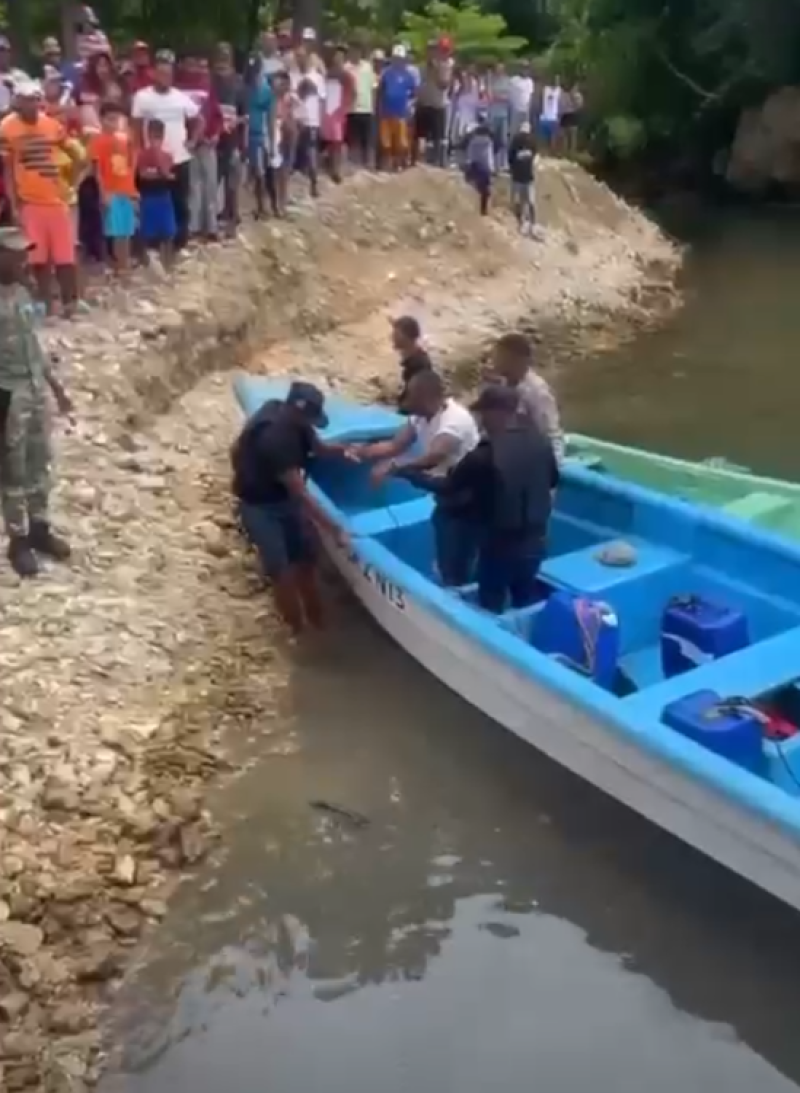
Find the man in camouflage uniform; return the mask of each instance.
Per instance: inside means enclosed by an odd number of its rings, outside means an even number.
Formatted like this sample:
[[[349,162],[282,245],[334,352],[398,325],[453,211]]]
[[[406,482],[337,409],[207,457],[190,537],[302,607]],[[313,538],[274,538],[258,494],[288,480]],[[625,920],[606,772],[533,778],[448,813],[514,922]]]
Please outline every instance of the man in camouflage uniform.
[[[39,569],[37,553],[64,562],[70,555],[69,545],[52,532],[48,519],[50,452],[50,432],[46,390],[50,388],[62,413],[71,414],[71,404],[63,388],[56,378],[35,331],[33,299],[23,284],[23,272],[29,245],[22,233],[14,228],[0,228],[0,507],[8,536],[8,559],[19,577],[34,577]]]

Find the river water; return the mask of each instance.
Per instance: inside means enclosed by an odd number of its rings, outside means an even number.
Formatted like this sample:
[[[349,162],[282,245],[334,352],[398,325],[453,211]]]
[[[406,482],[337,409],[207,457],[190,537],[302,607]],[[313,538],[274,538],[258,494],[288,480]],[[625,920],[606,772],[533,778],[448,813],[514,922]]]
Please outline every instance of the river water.
[[[351,603],[340,603],[336,640],[295,664],[290,684],[291,722],[265,731],[270,755],[222,792],[217,809],[229,818],[225,850],[181,889],[138,974],[120,998],[114,1029],[125,1050],[122,1068],[104,1087],[134,1093],[467,1093],[535,1091],[539,1093],[670,1093],[674,1090],[779,1093],[800,1089],[800,919],[582,783],[475,713],[390,644]],[[698,241],[688,267],[688,305],[667,328],[600,362],[587,362],[564,385],[566,411],[572,427],[691,454],[722,454],[767,470],[797,471],[800,457],[793,448],[799,333],[800,228],[785,215],[763,215],[711,224]],[[313,806],[320,799],[363,813],[366,825]]]

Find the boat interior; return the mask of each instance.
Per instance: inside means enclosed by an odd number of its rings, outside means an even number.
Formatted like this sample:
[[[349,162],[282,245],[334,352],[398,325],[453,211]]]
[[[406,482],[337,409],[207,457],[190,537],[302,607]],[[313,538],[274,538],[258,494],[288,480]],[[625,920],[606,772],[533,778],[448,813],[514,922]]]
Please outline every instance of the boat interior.
[[[539,572],[539,599],[533,605],[496,616],[480,612],[487,626],[498,626],[613,695],[625,707],[628,718],[677,731],[791,794],[800,797],[800,553],[773,540],[754,538],[749,529],[620,483],[615,478],[576,466],[564,472],[549,530],[546,559]],[[378,490],[370,484],[368,466],[320,459],[311,477],[324,495],[346,517],[354,536],[368,536],[425,579],[436,582],[430,498],[402,480],[390,479]],[[475,585],[447,591],[477,612]]]
[[[600,474],[621,474],[624,478],[626,468],[633,476],[641,468],[642,478],[650,488],[690,502],[709,505],[746,522],[753,522],[776,533],[795,534],[800,523],[800,499],[781,490],[781,484],[768,479],[759,480],[757,489],[745,478],[737,477],[738,468],[720,463],[718,471],[713,463],[696,466],[666,459],[656,461],[649,458],[648,454],[622,450],[621,454],[611,445],[606,454],[600,444],[595,451],[583,450],[579,442],[568,448],[568,457],[577,464]]]

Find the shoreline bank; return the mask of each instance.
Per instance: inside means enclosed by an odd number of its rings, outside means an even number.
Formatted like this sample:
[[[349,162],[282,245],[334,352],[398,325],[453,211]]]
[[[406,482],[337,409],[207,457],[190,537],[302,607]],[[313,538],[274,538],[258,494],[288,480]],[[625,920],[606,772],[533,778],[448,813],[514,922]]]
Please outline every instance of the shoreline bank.
[[[7,1090],[39,1088],[63,1074],[73,1091],[96,1078],[100,1043],[97,1021],[143,931],[166,914],[166,896],[176,876],[203,856],[215,834],[202,797],[208,780],[225,766],[223,737],[236,729],[263,736],[265,758],[270,752],[270,724],[288,715],[284,688],[296,653],[280,633],[251,561],[244,559],[229,501],[227,451],[240,422],[229,391],[231,369],[245,364],[251,371],[303,375],[368,399],[394,388],[396,365],[388,348],[388,318],[406,311],[419,317],[436,363],[457,376],[481,356],[495,335],[522,322],[562,331],[568,354],[581,342],[646,321],[677,302],[671,286],[681,255],[656,227],[572,164],[546,161],[538,180],[543,240],[521,240],[505,217],[478,219],[473,195],[456,176],[422,168],[398,177],[360,175],[285,221],[253,226],[239,241],[193,253],[169,283],[143,279],[129,293],[111,289],[107,301],[85,320],[49,327],[44,340],[59,355],[80,416],[75,434],[60,437],[55,519],[72,535],[76,557],[70,569],[51,569],[36,583],[20,584],[4,569],[0,572],[0,848],[0,1065]]]

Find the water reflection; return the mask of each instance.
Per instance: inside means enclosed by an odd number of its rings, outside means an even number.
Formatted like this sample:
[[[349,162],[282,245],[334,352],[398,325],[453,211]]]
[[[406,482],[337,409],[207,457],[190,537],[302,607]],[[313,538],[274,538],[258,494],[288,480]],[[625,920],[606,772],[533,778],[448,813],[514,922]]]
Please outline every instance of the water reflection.
[[[181,893],[145,967],[120,1007],[117,1030],[126,1045],[126,1093],[217,1093],[229,1084],[240,1093],[310,1093],[314,1091],[520,1090],[535,1072],[537,1093],[595,1088],[610,1091],[714,1088],[779,1093],[800,1077],[797,917],[576,780],[469,709],[434,682],[355,613],[347,612],[346,638],[322,664],[298,665],[292,685],[297,751],[251,772],[228,794],[224,807],[237,815],[226,857]],[[371,819],[362,830],[308,807],[319,797],[355,808]]]
[[[704,209],[702,229],[686,267],[687,304],[664,329],[645,335],[617,354],[584,363],[570,376],[564,376],[561,390],[568,403],[570,428],[629,443],[660,449],[693,458],[719,454],[766,472],[795,478],[800,472],[800,449],[793,443],[800,379],[796,363],[800,332],[800,316],[795,289],[800,273],[800,217],[796,210],[762,209],[719,214]]]

